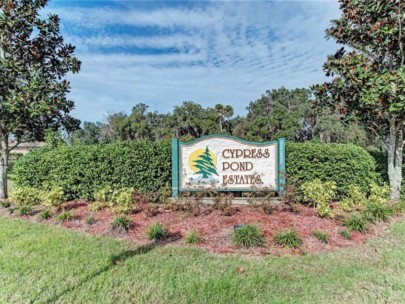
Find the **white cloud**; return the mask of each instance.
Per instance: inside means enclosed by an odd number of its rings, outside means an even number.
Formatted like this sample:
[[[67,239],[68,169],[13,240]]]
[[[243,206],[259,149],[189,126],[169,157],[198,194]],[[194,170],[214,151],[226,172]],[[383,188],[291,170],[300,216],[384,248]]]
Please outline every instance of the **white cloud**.
[[[83,64],[81,73],[70,77],[72,84],[71,96],[76,102],[76,116],[84,120],[100,120],[108,112],[129,111],[135,103],[144,102],[151,105],[151,109],[166,112],[185,100],[193,100],[210,107],[218,103],[231,103],[238,114],[243,114],[249,102],[256,99],[268,89],[278,88],[283,85],[290,88],[305,87],[324,80],[321,67],[327,55],[337,48],[333,43],[324,40],[324,30],[329,24],[330,20],[339,16],[337,1],[314,2],[310,1],[281,2],[218,2],[187,8],[178,7],[145,9],[140,10],[130,5],[124,8],[88,8],[78,7],[66,9],[57,6],[57,12],[63,21],[66,40],[77,46],[77,53]]]

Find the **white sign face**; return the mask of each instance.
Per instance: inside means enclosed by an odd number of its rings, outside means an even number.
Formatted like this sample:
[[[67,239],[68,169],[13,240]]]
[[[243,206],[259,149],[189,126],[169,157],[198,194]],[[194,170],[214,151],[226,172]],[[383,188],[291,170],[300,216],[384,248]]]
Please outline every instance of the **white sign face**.
[[[277,143],[262,144],[258,144],[239,141],[232,138],[220,137],[222,138],[208,138],[194,143],[186,144],[180,144],[179,157],[180,189],[185,190],[189,189],[191,190],[212,187],[231,191],[236,190],[268,189],[277,189]]]

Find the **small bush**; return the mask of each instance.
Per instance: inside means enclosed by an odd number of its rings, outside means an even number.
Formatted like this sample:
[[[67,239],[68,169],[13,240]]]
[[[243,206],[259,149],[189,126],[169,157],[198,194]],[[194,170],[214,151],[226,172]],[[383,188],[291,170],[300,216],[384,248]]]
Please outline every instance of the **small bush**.
[[[345,227],[352,231],[357,231],[363,233],[367,231],[366,222],[366,221],[361,215],[356,213],[349,216],[343,220],[343,223]]]
[[[59,209],[62,205],[64,201],[64,195],[63,188],[61,187],[55,187],[47,191],[43,191],[40,196],[41,204],[47,207],[53,207]]]
[[[40,203],[40,199],[41,191],[35,188],[29,187],[18,187],[13,189],[10,193],[9,197],[9,201],[17,205],[22,206],[32,206],[36,205]]]
[[[93,225],[95,221],[95,220],[93,216],[90,216],[86,218],[85,223],[87,225]]]
[[[339,234],[344,238],[350,240],[352,239],[352,235],[351,234],[348,230],[344,229],[343,229],[339,231]]]
[[[370,185],[370,194],[368,198],[368,204],[375,205],[383,206],[387,206],[389,202],[390,189],[388,185],[383,185],[381,186],[374,183]]]
[[[237,212],[237,208],[232,207],[233,195],[234,194],[230,193],[216,192],[218,193],[214,193],[214,200],[213,209],[221,212],[221,215],[227,216],[231,216]]]
[[[98,201],[97,201],[90,203],[89,206],[90,211],[95,212],[99,211],[107,207],[108,205],[107,203]]]
[[[188,232],[186,236],[185,237],[185,242],[191,244],[196,244],[200,242],[202,238],[200,236],[197,232],[193,230],[193,231]]]
[[[34,213],[34,212],[31,206],[25,205],[26,206],[22,206],[18,208],[18,211],[19,215],[23,216],[27,216],[35,214]]]
[[[130,213],[134,210],[135,204],[133,195],[134,191],[132,188],[121,188],[123,189],[115,190],[113,193],[111,199],[110,205],[112,208],[113,212],[122,214],[126,214]]]
[[[380,221],[384,221],[385,222],[389,220],[392,214],[392,210],[387,207],[377,204],[370,204],[372,203],[368,204],[365,211],[364,210],[364,215],[366,220],[372,223]]]
[[[236,247],[246,247],[244,248],[255,247],[264,246],[265,244],[265,239],[263,234],[256,226],[252,225],[244,225],[240,227],[235,229],[233,238],[233,242]]]
[[[305,183],[301,186],[301,190],[303,194],[303,198],[305,202],[310,203],[315,205],[317,212],[319,216],[324,218],[328,218],[332,217],[332,210],[329,204],[331,202],[335,195],[336,184],[333,182],[322,182],[318,179]]]
[[[101,202],[105,203],[110,202],[113,194],[113,191],[111,187],[110,186],[106,186],[102,188],[95,191],[93,195],[94,200],[97,202]]]
[[[40,215],[39,215],[42,220],[46,220],[51,218],[52,216],[51,212],[49,210],[45,210],[41,212]]]
[[[274,212],[275,208],[274,204],[273,204],[269,202],[263,202],[261,206],[264,213],[268,215],[272,214]]]
[[[297,230],[292,229],[288,229],[286,230],[282,230],[275,235],[274,240],[276,243],[285,247],[292,248],[296,248],[300,246],[303,242],[296,231]]]
[[[69,221],[75,219],[75,218],[74,214],[70,211],[68,210],[64,210],[66,211],[63,211],[59,214],[56,216],[56,220],[62,223],[66,221]]]
[[[329,242],[329,236],[328,232],[324,231],[323,231],[317,230],[319,231],[315,231],[311,234],[322,243],[326,243],[325,244]]]
[[[351,212],[357,209],[361,209],[362,208],[366,205],[367,201],[366,195],[365,194],[361,189],[359,186],[350,185],[348,189],[349,189],[347,195],[343,198],[339,204],[340,209],[346,212]]]
[[[11,205],[10,201],[6,200],[1,202],[0,201],[0,205],[4,208],[9,208]]]
[[[124,216],[119,216],[115,218],[111,224],[111,230],[115,232],[126,232],[130,230],[131,228],[131,220],[128,218]]]
[[[165,239],[168,236],[168,232],[166,228],[160,223],[155,223],[148,227],[147,236],[149,240],[161,240]]]

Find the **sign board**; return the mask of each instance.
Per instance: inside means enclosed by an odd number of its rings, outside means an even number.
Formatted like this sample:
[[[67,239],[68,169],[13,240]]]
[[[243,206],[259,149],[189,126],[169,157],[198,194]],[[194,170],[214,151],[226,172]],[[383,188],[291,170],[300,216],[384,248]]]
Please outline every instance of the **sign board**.
[[[251,142],[227,135],[212,135],[202,137],[190,142],[180,142],[176,139],[172,139],[172,196],[177,197],[180,191],[196,191],[208,188],[214,188],[219,191],[251,191],[263,189],[267,189],[280,192],[284,192],[285,178],[285,139],[281,138],[276,141],[266,142]]]

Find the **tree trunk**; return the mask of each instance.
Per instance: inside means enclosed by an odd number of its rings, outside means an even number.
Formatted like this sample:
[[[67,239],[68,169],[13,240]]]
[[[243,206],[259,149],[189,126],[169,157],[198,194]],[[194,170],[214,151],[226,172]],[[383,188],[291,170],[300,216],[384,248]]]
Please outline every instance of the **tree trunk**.
[[[7,180],[8,168],[9,151],[8,146],[8,136],[5,137],[0,139],[0,170],[0,199],[6,199],[8,196]]]
[[[391,196],[390,196],[392,201],[396,202],[400,200],[402,177],[402,171],[403,149],[403,123],[402,121],[398,123],[394,118],[390,122],[390,133],[387,146],[388,158],[388,175],[389,179]]]

